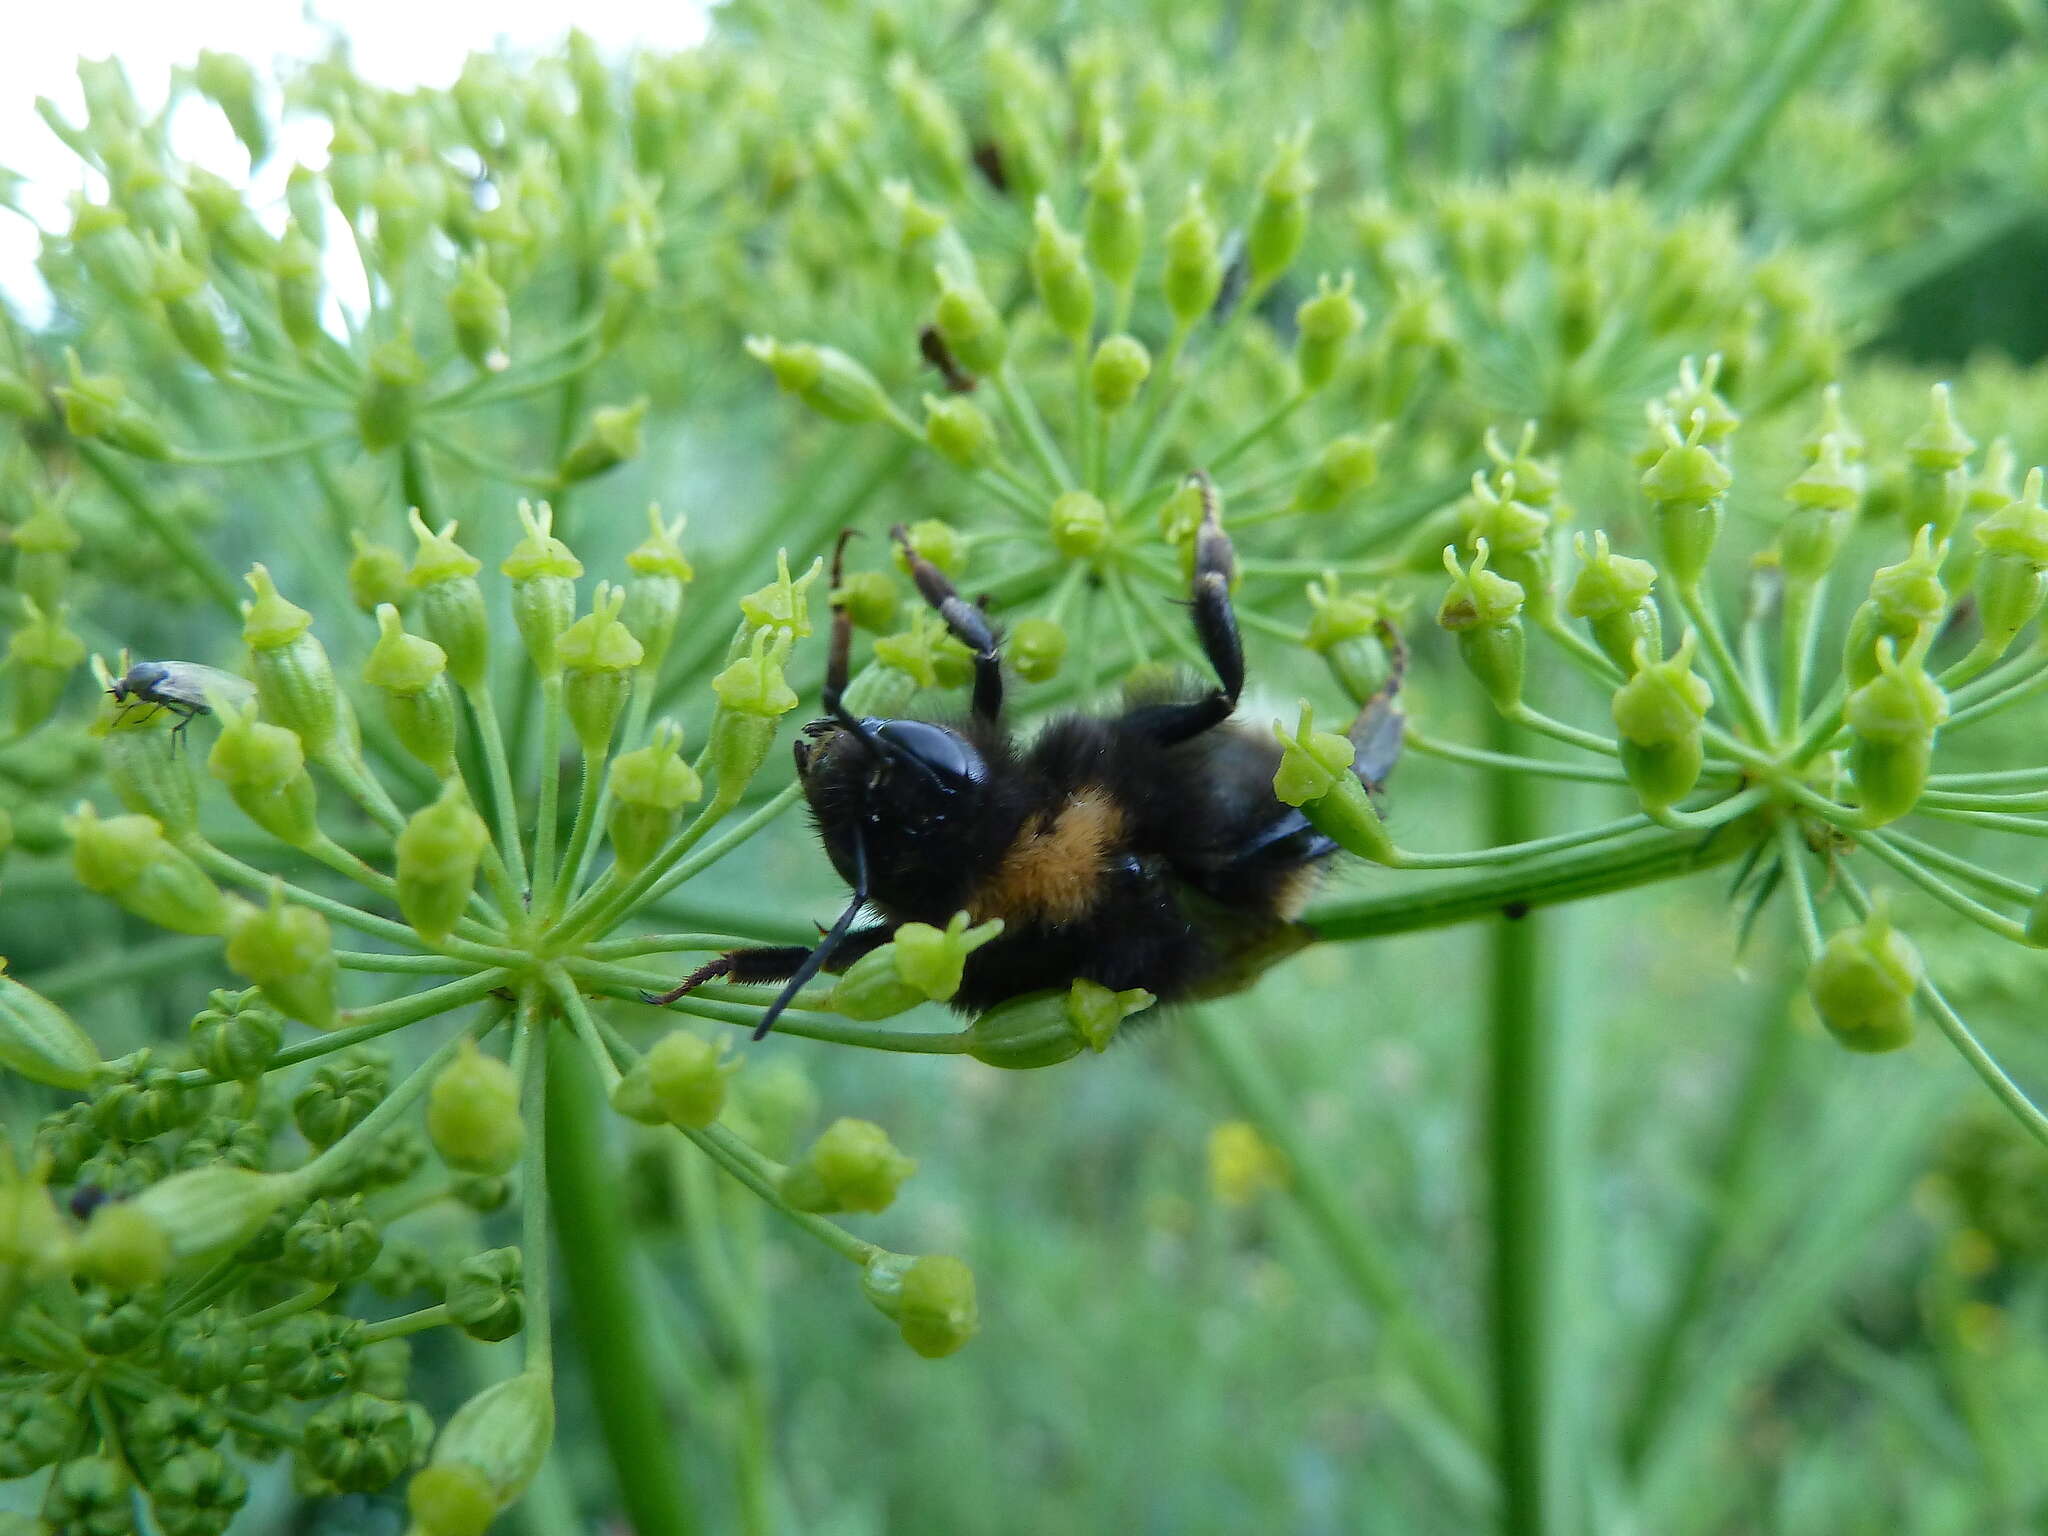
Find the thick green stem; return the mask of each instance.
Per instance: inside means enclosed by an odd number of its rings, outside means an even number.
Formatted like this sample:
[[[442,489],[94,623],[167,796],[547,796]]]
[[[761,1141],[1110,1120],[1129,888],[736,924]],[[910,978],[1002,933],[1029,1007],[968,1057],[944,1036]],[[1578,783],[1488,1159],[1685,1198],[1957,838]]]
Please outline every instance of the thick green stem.
[[[1537,858],[1515,868],[1432,885],[1419,891],[1404,882],[1383,896],[1326,902],[1310,909],[1302,921],[1317,941],[1347,941],[1448,926],[1492,916],[1523,912],[1673,878],[1734,860],[1754,841],[1741,823],[1706,834],[1655,832],[1590,848]]]
[[[683,1477],[683,1443],[660,1393],[647,1343],[655,1327],[637,1283],[621,1189],[601,1136],[605,1108],[582,1048],[566,1030],[551,1030],[548,1082],[548,1180],[568,1304],[563,1317],[577,1336],[599,1425],[616,1476],[623,1508],[637,1536],[685,1536],[699,1525]]]
[[[1553,955],[1563,948],[1554,920],[1527,913],[1496,924],[1490,938],[1488,1145],[1493,1227],[1491,1332],[1503,1531],[1512,1536],[1568,1531],[1571,1489],[1566,1460],[1572,1436],[1565,1385],[1571,1352],[1565,1334],[1574,1210],[1576,1043],[1573,1010],[1559,1006]],[[1490,841],[1507,845],[1540,836],[1544,809],[1542,781],[1503,774],[1492,780]],[[1500,727],[1495,746],[1504,752],[1520,745],[1511,727]]]

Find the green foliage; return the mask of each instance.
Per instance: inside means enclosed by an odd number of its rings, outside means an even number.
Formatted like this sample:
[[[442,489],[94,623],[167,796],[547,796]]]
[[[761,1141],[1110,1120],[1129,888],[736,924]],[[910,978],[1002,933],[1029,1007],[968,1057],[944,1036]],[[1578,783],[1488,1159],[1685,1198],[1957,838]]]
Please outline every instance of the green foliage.
[[[1996,251],[2035,207],[2039,30],[2014,10],[1920,0],[1529,6],[808,5],[733,0],[700,49],[611,62],[573,33],[559,54],[474,57],[448,89],[393,92],[343,53],[272,78],[204,53],[160,108],[114,62],[81,63],[82,123],[42,105],[91,188],[43,246],[46,325],[0,309],[0,1473],[53,1530],[267,1529],[261,1509],[403,1488],[415,1530],[469,1536],[523,1500],[538,1529],[1237,1529],[1324,1523],[1370,1506],[1389,1529],[1838,1530],[1869,1516],[1874,1475],[1913,1529],[2020,1527],[2042,1509],[2038,1424],[2046,1057],[2003,1022],[2038,1000],[2045,374],[1964,343],[2023,346],[2020,316],[1960,339],[1951,382],[1883,359],[1925,345],[1917,306]],[[957,708],[968,652],[919,604],[878,536],[892,524],[1006,629],[1027,714],[1143,686],[1164,666],[1201,665],[1170,602],[1206,540],[1233,539],[1255,718],[1299,697],[1274,790],[1371,870],[1246,961],[1226,997],[1129,1044],[1155,999],[1081,978],[945,1027],[913,1011],[949,999],[999,923],[920,924],[794,999],[789,1046],[726,1050],[762,1017],[759,991],[714,980],[652,1014],[648,995],[740,943],[806,943],[822,867],[783,762],[829,632],[861,632],[849,706],[877,716]],[[207,664],[200,716],[106,693],[137,658]],[[274,207],[255,192],[282,112],[317,122],[325,163],[290,168]],[[182,155],[178,118],[218,112],[247,151],[247,183]],[[2008,1114],[1898,1051],[1930,1020]],[[1467,1202],[1459,1152],[1484,1078],[1489,1200]],[[1727,866],[1720,904],[1640,889]],[[1405,748],[1390,795],[1361,747]],[[1632,889],[1626,910],[1529,914]]]

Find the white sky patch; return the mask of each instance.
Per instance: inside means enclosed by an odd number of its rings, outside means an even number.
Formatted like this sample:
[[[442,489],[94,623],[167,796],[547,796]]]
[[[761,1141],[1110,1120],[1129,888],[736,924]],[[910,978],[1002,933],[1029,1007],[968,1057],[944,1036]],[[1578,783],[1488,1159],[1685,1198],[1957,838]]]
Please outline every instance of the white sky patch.
[[[36,97],[47,97],[75,124],[85,116],[75,65],[77,57],[118,57],[146,109],[163,102],[174,66],[193,63],[201,49],[242,54],[265,75],[276,60],[314,57],[338,34],[348,38],[356,69],[367,78],[388,87],[445,86],[455,79],[467,54],[503,44],[525,52],[556,47],[573,22],[613,58],[632,48],[679,49],[702,40],[708,7],[698,0],[499,0],[487,7],[445,6],[414,0],[309,0],[303,7],[286,0],[190,0],[175,6],[156,0],[98,0],[85,5],[23,3],[9,18],[0,52],[0,165],[28,179],[21,200],[37,227],[60,231],[68,227],[67,198],[87,184],[79,159],[57,140],[35,110]],[[33,265],[41,242],[36,226],[0,207],[0,291],[35,321],[47,315],[48,296]],[[249,177],[246,156],[217,110],[194,101],[172,121],[177,152],[238,183]],[[280,197],[292,164],[324,165],[327,130],[312,120],[291,117],[276,127],[277,146],[251,186],[259,216]],[[335,272],[336,287],[346,287],[347,275]]]

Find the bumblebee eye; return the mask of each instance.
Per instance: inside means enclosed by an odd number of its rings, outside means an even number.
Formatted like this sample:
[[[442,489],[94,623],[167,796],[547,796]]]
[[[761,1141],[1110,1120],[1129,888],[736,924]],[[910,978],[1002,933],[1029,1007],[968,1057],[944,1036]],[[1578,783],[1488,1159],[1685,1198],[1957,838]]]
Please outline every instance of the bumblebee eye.
[[[872,734],[888,756],[910,762],[949,789],[984,780],[985,764],[972,746],[961,735],[944,727],[914,720],[886,720],[869,723]]]

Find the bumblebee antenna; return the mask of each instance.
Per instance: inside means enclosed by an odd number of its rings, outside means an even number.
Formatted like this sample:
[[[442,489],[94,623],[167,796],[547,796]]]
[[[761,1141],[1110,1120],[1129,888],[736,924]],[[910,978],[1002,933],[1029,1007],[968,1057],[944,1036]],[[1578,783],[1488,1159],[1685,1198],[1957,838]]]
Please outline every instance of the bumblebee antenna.
[[[857,822],[853,830],[852,848],[855,874],[852,899],[833,925],[821,938],[767,1009],[751,1037],[755,1042],[763,1039],[773,1028],[777,1020],[798,994],[824,967],[849,932],[855,919],[868,900],[868,869],[864,841]]]

